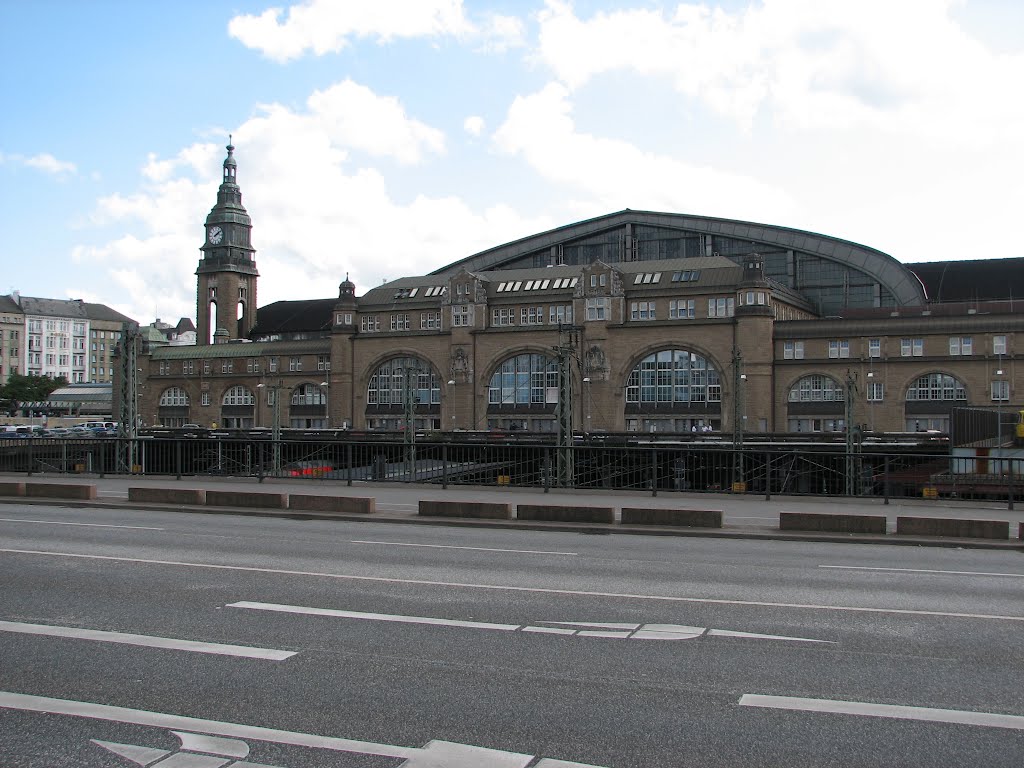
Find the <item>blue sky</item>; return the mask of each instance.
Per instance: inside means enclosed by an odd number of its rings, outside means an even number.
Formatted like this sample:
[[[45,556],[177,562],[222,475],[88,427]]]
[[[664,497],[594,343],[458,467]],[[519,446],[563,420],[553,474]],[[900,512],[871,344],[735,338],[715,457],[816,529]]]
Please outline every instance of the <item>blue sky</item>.
[[[244,202],[253,220],[260,302],[332,296],[347,272],[362,291],[387,279],[420,273],[533,232],[628,208],[729,217],[801,228],[864,243],[905,261],[1024,256],[1015,224],[1024,208],[1024,4],[1014,0],[774,0],[709,3],[409,0],[279,2],[0,0],[0,242],[7,293],[100,301],[144,322],[195,315],[195,280],[205,217],[214,202],[228,133],[233,134]]]

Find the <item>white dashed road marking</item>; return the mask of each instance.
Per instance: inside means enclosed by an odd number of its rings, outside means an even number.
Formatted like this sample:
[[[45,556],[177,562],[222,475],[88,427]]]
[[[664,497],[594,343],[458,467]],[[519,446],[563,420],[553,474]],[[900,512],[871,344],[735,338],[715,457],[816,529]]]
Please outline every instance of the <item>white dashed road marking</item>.
[[[4,621],[0,621],[0,631],[41,636],[86,640],[174,650],[276,661],[280,661],[294,656],[296,652],[245,646],[201,642],[179,639],[78,628]]]
[[[1018,730],[1024,730],[1024,717],[1004,714],[956,710],[850,701],[750,694],[744,694],[738,702],[740,706],[759,707],[784,710],[852,715],[991,727]]]

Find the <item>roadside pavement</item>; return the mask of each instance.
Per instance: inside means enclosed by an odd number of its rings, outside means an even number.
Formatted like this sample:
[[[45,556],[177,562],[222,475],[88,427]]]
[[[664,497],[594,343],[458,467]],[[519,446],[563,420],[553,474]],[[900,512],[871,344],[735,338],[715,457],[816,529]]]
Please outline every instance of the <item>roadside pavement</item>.
[[[617,491],[582,489],[542,489],[507,487],[451,485],[446,489],[434,484],[374,483],[315,479],[268,478],[189,476],[103,476],[0,473],[0,482],[52,483],[97,486],[95,501],[0,495],[0,504],[77,507],[127,507],[220,514],[262,515],[415,524],[571,531],[598,534],[628,534],[863,543],[1024,550],[1024,541],[1019,538],[1024,518],[1024,499],[1011,510],[1003,503],[962,500],[891,499],[888,504],[875,498],[773,496],[769,499],[751,494]],[[255,508],[196,506],[128,502],[128,489],[139,487],[285,493],[374,498],[376,511],[370,515]],[[439,501],[494,502],[516,504],[611,507],[615,510],[615,524],[426,517],[418,514],[420,500]],[[940,536],[913,536],[895,533],[897,517],[939,518],[952,520],[1007,521],[1010,531],[1008,539],[963,538]],[[841,533],[779,530],[779,517],[781,512],[885,516],[887,534]],[[716,510],[722,513],[722,528],[699,528],[659,525],[622,525],[621,508]]]

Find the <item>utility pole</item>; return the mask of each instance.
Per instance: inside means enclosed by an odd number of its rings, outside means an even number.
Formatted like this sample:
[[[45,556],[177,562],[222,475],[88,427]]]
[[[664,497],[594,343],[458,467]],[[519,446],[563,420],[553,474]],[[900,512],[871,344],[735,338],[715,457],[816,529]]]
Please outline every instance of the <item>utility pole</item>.
[[[858,389],[856,373],[848,369],[846,373],[845,384],[845,401],[844,406],[846,455],[845,456],[845,495],[852,496],[857,492],[857,482],[855,452],[859,451],[860,443],[855,437],[859,429],[855,429],[854,421],[855,413],[855,399]]]
[[[556,354],[558,393],[556,405],[557,436],[555,485],[562,487],[570,487],[574,485],[573,407],[571,365],[573,359],[577,357],[578,331],[574,326],[559,324],[559,344],[553,347]]]
[[[279,476],[281,472],[281,430],[280,393],[284,386],[283,381],[279,380],[276,384],[268,385],[264,383],[257,384],[257,389],[267,389],[271,403],[272,411],[271,438],[272,446],[272,469],[274,476]]]
[[[138,464],[138,399],[139,385],[138,352],[141,336],[137,323],[122,323],[121,336],[119,345],[121,374],[120,379],[120,396],[117,435],[118,439],[117,452],[117,472],[132,474]]]
[[[404,438],[408,468],[408,478],[411,482],[415,477],[416,443],[415,408],[417,401],[415,393],[418,388],[413,386],[419,382],[415,379],[421,372],[418,367],[413,366],[404,368],[404,381],[405,385],[404,410],[405,429]]]
[[[743,365],[742,356],[739,348],[734,346],[732,351],[733,391],[733,439],[734,471],[734,483],[743,483],[744,475],[744,458],[743,454],[744,428],[744,415],[745,411],[744,402],[746,376],[743,372]]]

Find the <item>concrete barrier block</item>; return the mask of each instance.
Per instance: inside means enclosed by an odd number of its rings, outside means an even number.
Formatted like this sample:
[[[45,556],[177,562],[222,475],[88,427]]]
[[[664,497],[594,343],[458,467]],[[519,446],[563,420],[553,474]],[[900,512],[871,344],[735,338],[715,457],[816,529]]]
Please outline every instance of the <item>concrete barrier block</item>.
[[[206,506],[227,507],[260,508],[286,509],[288,505],[288,494],[280,493],[255,492],[220,490],[206,490]]]
[[[868,515],[846,514],[780,512],[780,530],[879,534],[885,534],[887,518],[883,515]]]
[[[936,518],[911,517],[897,517],[897,534],[967,538],[1005,539],[1009,538],[1009,521]]]
[[[644,525],[654,525],[692,527],[721,528],[723,513],[718,510],[641,508],[623,508],[621,512],[621,524]]]
[[[26,482],[0,482],[0,496],[26,496]]]
[[[517,518],[521,520],[603,523],[609,524],[614,522],[614,509],[605,507],[544,505],[517,505]]]
[[[204,505],[206,501],[206,491],[201,489],[136,487],[130,487],[128,493],[128,501],[143,503],[160,503],[190,505]]]
[[[371,514],[375,512],[375,498],[371,497],[328,496],[318,495],[290,494],[288,500],[288,509],[345,514]]]
[[[456,517],[486,519],[512,519],[511,505],[506,503],[424,500],[420,500],[418,514],[424,516]]]
[[[25,483],[25,495],[29,497],[38,497],[83,500],[93,500],[97,498],[97,489],[95,485],[44,483]]]

